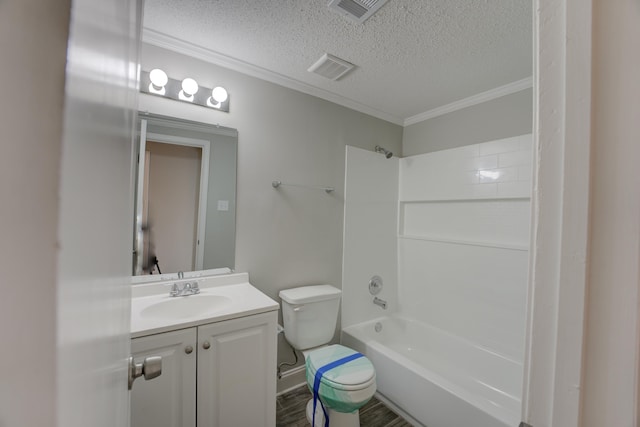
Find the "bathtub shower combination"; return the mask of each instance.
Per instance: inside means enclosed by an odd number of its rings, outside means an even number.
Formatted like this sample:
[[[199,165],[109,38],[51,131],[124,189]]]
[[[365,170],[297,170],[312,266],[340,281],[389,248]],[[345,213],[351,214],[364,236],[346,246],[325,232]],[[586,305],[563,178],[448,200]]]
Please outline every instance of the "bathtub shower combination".
[[[367,355],[375,366],[379,393],[417,422],[430,427],[455,427],[466,425],[485,427],[512,427],[520,424],[524,357],[532,163],[532,135],[522,136],[398,159],[347,146],[347,161],[343,274],[342,343]],[[369,292],[369,283],[374,274],[382,278],[383,284],[375,298],[386,301],[386,308],[374,303],[374,297]]]

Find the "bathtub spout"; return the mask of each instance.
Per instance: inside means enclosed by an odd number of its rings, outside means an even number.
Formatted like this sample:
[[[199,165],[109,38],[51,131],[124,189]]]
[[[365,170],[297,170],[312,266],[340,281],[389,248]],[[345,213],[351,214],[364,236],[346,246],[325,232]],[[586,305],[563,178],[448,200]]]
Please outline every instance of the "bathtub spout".
[[[379,306],[383,309],[386,309],[387,303],[386,301],[381,299],[377,297],[374,297],[373,302],[375,304]]]

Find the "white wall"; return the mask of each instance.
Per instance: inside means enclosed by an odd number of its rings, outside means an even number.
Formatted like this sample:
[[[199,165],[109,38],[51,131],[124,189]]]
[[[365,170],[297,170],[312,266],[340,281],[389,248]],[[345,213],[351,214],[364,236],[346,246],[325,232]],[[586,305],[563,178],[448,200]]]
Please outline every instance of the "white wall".
[[[401,314],[432,325],[521,362],[524,358],[529,233],[532,166],[532,141],[531,134],[404,158],[400,161],[400,209],[398,246],[399,256],[399,272],[398,305]]]
[[[57,256],[58,192],[64,93],[65,65],[69,19],[70,0],[10,0],[0,2],[0,55],[3,59],[0,69],[0,80],[7,83],[0,101],[0,236],[0,262],[2,295],[0,299],[0,338],[2,345],[0,352],[0,425],[9,427],[20,426],[56,426],[55,380],[56,376],[56,262]]]
[[[399,160],[396,156],[386,160],[385,155],[349,146],[346,149],[346,162],[343,266],[342,326],[345,327],[386,315],[397,310],[397,228]],[[386,311],[372,303],[373,298],[368,289],[368,284],[373,275],[379,275],[383,280],[383,288],[378,297],[388,302]]]
[[[640,57],[637,53],[640,49],[640,2],[624,0],[609,1],[595,0],[593,14],[593,69],[591,204],[590,245],[585,357],[583,381],[582,425],[586,427],[607,426],[638,426],[638,378],[639,370],[638,351],[640,231],[640,175],[638,167],[640,156]]]
[[[179,79],[190,76],[206,87],[225,86],[230,94],[230,113],[225,113],[144,94],[140,96],[139,110],[175,117],[236,128],[238,132],[238,166],[237,197],[236,270],[249,272],[252,283],[277,301],[279,290],[295,286],[328,283],[342,287],[342,245],[344,212],[343,191],[345,167],[344,152],[346,144],[371,150],[379,144],[398,154],[401,150],[402,127],[320,99],[154,46],[143,45],[142,68],[146,70],[157,67],[165,69],[170,77]],[[323,191],[284,187],[276,190],[270,185],[274,179],[286,183],[335,187],[336,191],[329,195]],[[280,340],[279,356],[282,361],[292,359],[289,348]]]
[[[532,129],[533,109],[532,88],[521,91],[419,122],[405,127],[403,135],[403,156],[409,156],[458,147],[530,133]]]

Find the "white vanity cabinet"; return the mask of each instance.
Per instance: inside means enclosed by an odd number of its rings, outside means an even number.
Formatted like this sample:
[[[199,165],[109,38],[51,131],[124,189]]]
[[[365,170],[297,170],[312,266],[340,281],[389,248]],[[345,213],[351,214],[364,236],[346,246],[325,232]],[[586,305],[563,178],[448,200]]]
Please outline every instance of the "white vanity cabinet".
[[[132,339],[132,351],[136,361],[150,355],[163,355],[162,375],[153,381],[135,383],[131,392],[131,427],[234,427],[238,426],[265,427],[275,427],[276,383],[276,333],[277,311],[263,313]]]
[[[198,410],[197,427],[232,427],[236,426],[267,427],[275,427],[276,393],[276,351],[277,337],[276,332],[277,312],[273,312],[205,325],[198,327],[198,369],[197,398]]]
[[[131,351],[135,362],[140,362],[149,356],[162,356],[162,374],[152,381],[136,381],[133,385],[131,392],[131,427],[171,426],[176,427],[196,426],[196,403],[197,331],[195,327],[181,330],[162,333],[133,339]]]

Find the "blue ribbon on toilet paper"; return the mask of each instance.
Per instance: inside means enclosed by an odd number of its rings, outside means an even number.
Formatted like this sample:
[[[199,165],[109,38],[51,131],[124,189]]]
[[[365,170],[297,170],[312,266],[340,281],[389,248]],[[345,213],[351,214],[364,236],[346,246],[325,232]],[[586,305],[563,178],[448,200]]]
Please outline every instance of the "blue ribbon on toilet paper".
[[[315,427],[315,417],[317,405],[318,397],[318,393],[321,381],[322,376],[328,371],[351,361],[365,356],[358,352],[332,362],[319,368],[315,373],[313,391],[313,407],[312,426]],[[320,401],[325,418],[325,427],[329,427],[329,419],[328,414],[323,405]]]

